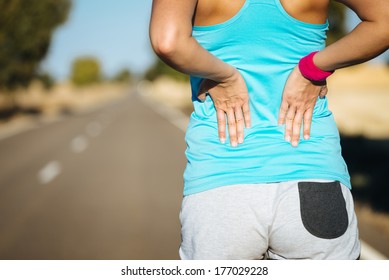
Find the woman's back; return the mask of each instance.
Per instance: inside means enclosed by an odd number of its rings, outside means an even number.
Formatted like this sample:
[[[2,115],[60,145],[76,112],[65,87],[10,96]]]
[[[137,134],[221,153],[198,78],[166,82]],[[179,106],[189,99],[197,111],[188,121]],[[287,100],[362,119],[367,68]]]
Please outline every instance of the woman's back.
[[[331,112],[327,109],[327,99],[318,99],[313,115],[310,140],[302,140],[298,148],[293,148],[284,138],[284,127],[277,124],[278,114],[282,97],[283,88],[289,75],[301,57],[325,47],[327,23],[314,24],[300,21],[290,15],[278,0],[246,0],[235,14],[225,21],[210,25],[193,27],[193,35],[204,48],[222,60],[238,69],[244,78],[249,92],[252,124],[252,128],[245,131],[245,141],[236,148],[220,144],[217,135],[217,122],[216,113],[212,99],[208,96],[204,103],[197,100],[197,93],[203,79],[191,76],[192,96],[195,110],[192,115],[186,138],[188,145],[187,153],[188,163],[185,173],[185,195],[220,186],[241,183],[260,183],[315,178],[328,178],[340,181],[350,187],[346,166],[340,155],[339,136]]]

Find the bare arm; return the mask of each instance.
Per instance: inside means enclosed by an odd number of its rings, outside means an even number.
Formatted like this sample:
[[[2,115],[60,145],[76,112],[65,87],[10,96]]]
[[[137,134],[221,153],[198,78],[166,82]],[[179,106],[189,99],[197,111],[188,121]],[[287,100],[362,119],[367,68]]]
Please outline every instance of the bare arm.
[[[192,36],[192,20],[196,6],[198,0],[154,0],[153,2],[150,26],[150,39],[154,50],[161,59],[169,65],[179,71],[184,73],[209,79],[219,82],[231,76],[235,69],[214,56],[200,46]]]
[[[330,71],[364,62],[369,60],[377,56],[389,48],[389,0],[335,0],[348,6],[359,16],[362,21],[354,30],[336,42],[317,53],[314,57],[314,62],[316,66],[325,71]],[[279,121],[280,124],[286,123],[285,137],[287,141],[291,141],[293,146],[297,146],[300,136],[300,128],[304,123],[304,138],[308,140],[310,133],[310,127],[312,118],[312,114],[316,101],[318,95],[326,92],[326,88],[322,88],[313,84],[302,76],[297,66],[292,72],[288,79],[284,89],[282,102],[280,110]]]
[[[362,21],[353,31],[315,55],[314,60],[315,65],[321,69],[327,71],[333,70],[361,63],[369,60],[377,56],[389,48],[389,0],[335,0],[344,4],[353,10],[359,17]]]
[[[208,80],[202,87],[205,91],[209,91],[215,105],[217,113],[219,137],[223,144],[226,139],[226,115],[227,117],[229,134],[231,146],[235,146],[243,141],[244,122],[249,128],[250,124],[250,119],[247,88],[243,79],[238,70],[214,56],[202,47],[198,43],[192,36],[192,21],[198,0],[154,0],[153,3],[150,27],[150,39],[154,50],[159,57],[170,66],[179,71],[188,74],[204,78]]]

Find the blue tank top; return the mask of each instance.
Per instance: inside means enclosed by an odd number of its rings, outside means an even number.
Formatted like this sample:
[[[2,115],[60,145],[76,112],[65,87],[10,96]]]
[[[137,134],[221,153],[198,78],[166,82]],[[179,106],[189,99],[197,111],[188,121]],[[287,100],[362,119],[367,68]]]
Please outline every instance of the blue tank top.
[[[238,69],[245,80],[249,92],[252,127],[244,131],[245,135],[244,143],[231,148],[227,134],[226,145],[219,142],[216,112],[212,100],[208,95],[204,103],[197,99],[198,89],[202,79],[198,77],[191,77],[192,99],[194,106],[194,111],[191,115],[185,138],[187,145],[186,153],[187,165],[184,174],[184,196],[218,187],[237,184],[269,183],[293,180],[316,179],[337,180],[351,188],[350,180],[346,165],[341,155],[339,134],[332,115],[327,106],[327,99],[318,99],[313,114],[310,140],[301,139],[297,148],[292,147],[290,143],[284,140],[285,125],[278,126],[278,117],[284,85],[290,73],[302,57],[313,51],[324,49],[328,24],[311,24],[300,21],[290,16],[284,9],[279,0],[247,0],[237,14],[223,23],[209,26],[193,26],[193,36],[200,45],[217,57]]]

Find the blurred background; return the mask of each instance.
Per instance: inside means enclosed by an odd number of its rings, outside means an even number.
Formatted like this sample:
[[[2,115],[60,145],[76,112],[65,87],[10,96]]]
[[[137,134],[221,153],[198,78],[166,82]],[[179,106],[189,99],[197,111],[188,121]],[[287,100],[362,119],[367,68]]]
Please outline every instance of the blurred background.
[[[154,56],[149,43],[148,28],[152,1],[102,0],[42,0],[36,1],[0,0],[0,259],[178,259],[178,249],[180,242],[180,228],[178,217],[182,195],[182,174],[186,165],[184,133],[192,108],[187,77],[169,68]],[[389,255],[389,109],[389,56],[387,52],[371,62],[339,71],[329,79],[329,102],[341,132],[343,152],[351,173],[361,238],[363,242],[363,257],[367,259],[386,259]],[[355,14],[340,5],[331,5],[329,43],[349,32],[359,21]]]

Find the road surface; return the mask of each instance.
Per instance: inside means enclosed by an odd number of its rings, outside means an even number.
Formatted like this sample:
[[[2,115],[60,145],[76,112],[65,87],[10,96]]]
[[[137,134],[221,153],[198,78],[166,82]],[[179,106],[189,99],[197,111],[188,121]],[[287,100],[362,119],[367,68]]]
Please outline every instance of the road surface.
[[[60,121],[18,134],[0,141],[0,259],[177,259],[180,240],[180,227],[178,219],[182,194],[182,175],[185,165],[183,133],[168,121],[162,118],[139,100],[134,94],[97,111],[68,117]]]

